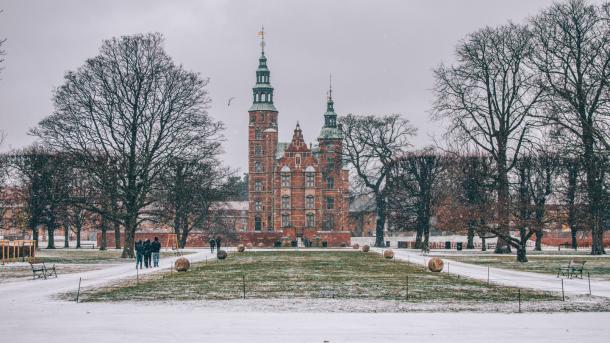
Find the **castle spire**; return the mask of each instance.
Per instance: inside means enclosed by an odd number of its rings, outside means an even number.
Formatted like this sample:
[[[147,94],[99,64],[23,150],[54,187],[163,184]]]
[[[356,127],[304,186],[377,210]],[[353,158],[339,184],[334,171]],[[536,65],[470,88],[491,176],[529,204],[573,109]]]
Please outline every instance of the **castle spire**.
[[[267,60],[264,49],[266,44],[264,39],[265,35],[264,27],[261,27],[261,31],[258,32],[258,35],[261,39],[260,43],[261,49],[261,55],[259,58],[259,64],[256,73],[256,83],[253,89],[253,103],[249,111],[277,111],[273,103],[273,88],[270,83],[270,72],[267,65]]]
[[[327,109],[325,115],[324,113],[325,121],[324,127],[336,128],[336,118],[337,116],[334,110],[334,102],[332,96],[332,74],[330,74],[329,77],[329,87],[327,101]]]

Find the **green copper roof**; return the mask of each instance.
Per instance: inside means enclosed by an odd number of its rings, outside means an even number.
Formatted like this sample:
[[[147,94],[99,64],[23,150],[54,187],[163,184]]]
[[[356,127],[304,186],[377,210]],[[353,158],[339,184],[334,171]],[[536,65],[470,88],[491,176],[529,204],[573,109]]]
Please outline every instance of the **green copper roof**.
[[[249,110],[248,111],[277,111],[273,103],[264,102],[262,103],[253,103]]]
[[[343,139],[342,134],[340,130],[336,127],[323,127],[318,138],[319,139]]]
[[[290,143],[284,142],[279,142],[277,143],[276,152],[276,159],[281,159],[284,155],[284,153],[287,147],[288,147]]]

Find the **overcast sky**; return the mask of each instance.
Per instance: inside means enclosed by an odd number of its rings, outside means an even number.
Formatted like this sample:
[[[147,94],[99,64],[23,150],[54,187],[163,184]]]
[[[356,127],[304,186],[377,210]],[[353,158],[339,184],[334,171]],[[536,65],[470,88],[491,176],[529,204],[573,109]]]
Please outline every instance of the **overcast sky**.
[[[431,106],[432,69],[441,62],[452,63],[455,44],[468,33],[485,26],[503,24],[509,20],[520,22],[551,4],[552,0],[497,0],[301,1],[168,1],[0,0],[0,37],[8,38],[4,48],[8,52],[0,77],[0,128],[7,136],[2,150],[25,146],[34,140],[26,132],[52,111],[51,95],[53,89],[61,84],[64,72],[78,68],[88,58],[96,55],[102,41],[110,37],[145,32],[160,32],[166,37],[165,48],[175,61],[211,80],[208,89],[213,101],[209,113],[226,124],[224,162],[243,171],[247,166],[247,111],[251,103],[251,93],[260,51],[257,33],[264,24],[266,33],[266,53],[275,92],[274,100],[279,113],[280,141],[289,141],[296,122],[300,121],[306,141],[314,143],[322,125],[329,73],[333,74],[333,90],[336,111],[340,114],[377,114],[400,113],[420,129],[414,144],[421,146],[432,143],[431,136],[442,134],[442,124],[429,121],[427,112]],[[229,107],[226,100],[235,97]]]

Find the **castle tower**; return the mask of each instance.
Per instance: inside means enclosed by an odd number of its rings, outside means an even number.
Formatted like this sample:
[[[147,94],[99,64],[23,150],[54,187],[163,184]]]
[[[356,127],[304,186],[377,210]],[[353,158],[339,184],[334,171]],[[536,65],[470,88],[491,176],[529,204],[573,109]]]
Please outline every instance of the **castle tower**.
[[[273,230],[273,186],[274,164],[278,139],[277,123],[278,112],[273,103],[273,88],[270,83],[270,75],[265,54],[264,30],[261,30],[261,54],[256,72],[256,83],[253,89],[253,103],[249,110],[248,165],[249,172],[248,183],[249,202],[248,221],[248,231],[266,231]]]
[[[347,215],[349,203],[349,195],[347,191],[349,189],[348,178],[348,173],[343,169],[342,156],[342,147],[343,139],[341,130],[337,123],[337,115],[334,109],[334,102],[332,96],[332,82],[330,82],[327,101],[327,107],[324,117],[324,125],[321,130],[318,140],[319,152],[319,162],[321,174],[321,209],[320,218],[321,220],[320,229],[326,231],[343,231],[347,230],[348,219]]]

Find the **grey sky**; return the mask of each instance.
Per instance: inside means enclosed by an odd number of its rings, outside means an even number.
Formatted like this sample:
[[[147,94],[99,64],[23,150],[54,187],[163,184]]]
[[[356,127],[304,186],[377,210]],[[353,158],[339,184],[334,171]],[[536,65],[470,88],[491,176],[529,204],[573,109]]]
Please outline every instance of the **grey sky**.
[[[213,101],[209,113],[226,124],[225,162],[233,167],[246,168],[247,111],[251,103],[251,94],[260,48],[256,34],[263,23],[266,31],[266,51],[275,93],[274,100],[279,113],[280,140],[287,142],[298,119],[301,124],[306,141],[315,141],[322,124],[329,73],[333,74],[335,108],[340,115],[349,113],[368,114],[400,113],[420,129],[415,144],[421,146],[431,142],[431,136],[442,132],[440,123],[430,122],[427,113],[431,102],[432,70],[440,61],[452,63],[455,43],[468,33],[484,26],[501,24],[510,20],[518,22],[551,4],[551,0],[500,0],[306,1],[94,1],[70,0],[60,1],[0,0],[0,37],[7,37],[5,69],[0,75],[0,127],[7,135],[3,149],[25,146],[34,140],[26,132],[52,111],[51,90],[62,83],[64,72],[78,68],[85,59],[96,55],[102,40],[115,36],[152,31],[162,32],[166,39],[166,49],[176,62],[210,79],[209,91]],[[229,108],[226,100],[235,97]]]

